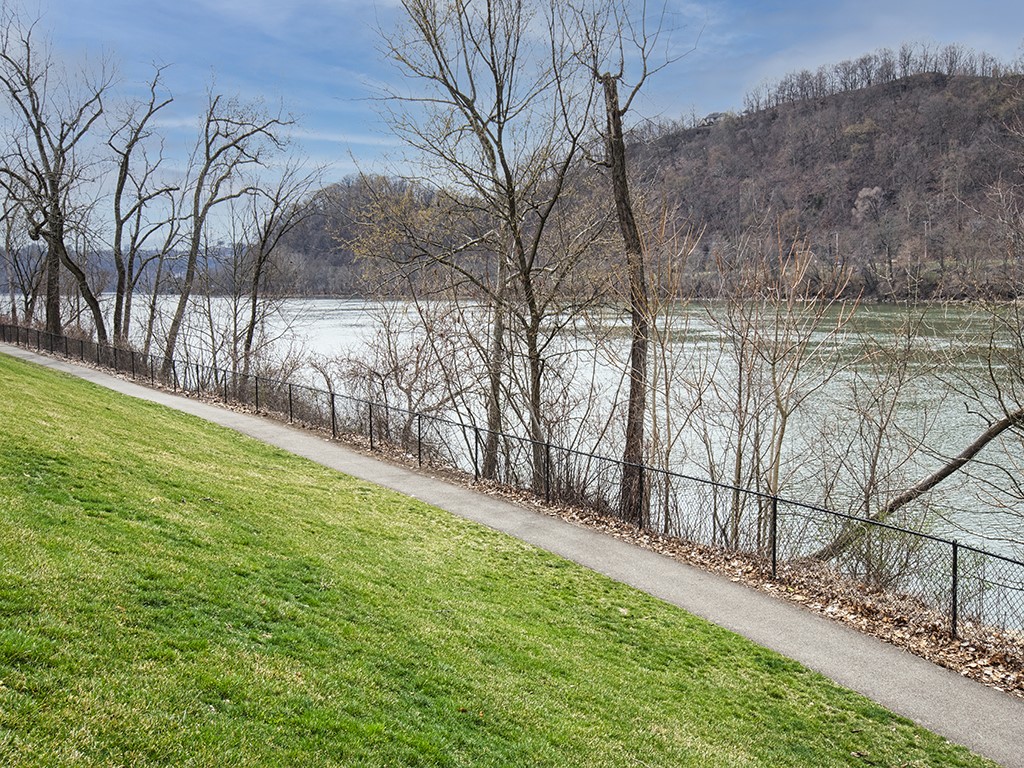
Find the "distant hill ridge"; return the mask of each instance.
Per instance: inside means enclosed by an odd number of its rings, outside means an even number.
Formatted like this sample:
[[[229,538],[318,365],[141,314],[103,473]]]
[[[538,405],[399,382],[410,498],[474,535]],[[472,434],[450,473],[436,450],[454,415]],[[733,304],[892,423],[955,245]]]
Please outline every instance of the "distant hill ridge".
[[[646,169],[643,182],[683,225],[705,229],[700,253],[709,258],[715,249],[727,249],[753,230],[767,230],[794,238],[803,236],[819,254],[854,270],[852,289],[882,298],[908,295],[962,297],[999,291],[1005,269],[1024,260],[1022,225],[1024,78],[1018,76],[947,75],[933,72],[919,74],[864,88],[770,106],[742,115],[725,115],[692,127],[665,130],[634,146],[636,167]],[[699,260],[693,267],[698,274],[710,268]]]
[[[675,231],[703,232],[677,290],[694,295],[713,295],[723,284],[722,266],[796,242],[814,252],[819,279],[841,280],[849,294],[881,300],[1016,296],[1024,280],[1024,78],[1017,68],[955,46],[932,49],[906,46],[809,72],[795,73],[748,96],[743,114],[717,113],[690,120],[690,124],[649,125],[633,136],[630,161],[635,185],[652,221],[669,222]],[[349,248],[370,195],[362,179],[350,178],[322,190],[310,203],[317,211],[287,238],[294,258],[280,288],[309,295],[361,293],[361,265]],[[394,189],[415,188],[415,182],[399,182]]]

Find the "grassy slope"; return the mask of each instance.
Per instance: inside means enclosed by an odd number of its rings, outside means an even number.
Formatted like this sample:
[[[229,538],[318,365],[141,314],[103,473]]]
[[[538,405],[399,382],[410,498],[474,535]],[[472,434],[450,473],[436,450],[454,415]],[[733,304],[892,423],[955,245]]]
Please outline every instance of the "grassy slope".
[[[0,764],[5,765],[654,765],[980,765],[980,760],[785,659],[671,607],[522,543],[193,419],[0,356]]]

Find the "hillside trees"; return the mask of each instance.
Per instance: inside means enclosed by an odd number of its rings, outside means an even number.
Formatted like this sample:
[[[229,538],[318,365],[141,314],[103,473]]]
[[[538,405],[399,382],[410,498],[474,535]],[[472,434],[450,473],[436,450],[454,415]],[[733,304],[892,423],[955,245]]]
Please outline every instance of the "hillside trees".
[[[304,216],[284,236],[282,244],[294,257],[290,285],[292,290],[301,295],[321,295],[344,296],[358,295],[365,292],[361,277],[362,265],[356,262],[352,245],[358,237],[362,213],[370,201],[371,196],[362,178],[356,174],[332,183],[312,192],[304,202]]]
[[[656,189],[667,207],[706,225],[705,242],[711,252],[734,247],[747,227],[783,215],[796,224],[816,252],[831,255],[853,269],[847,295],[882,300],[973,298],[1006,294],[1005,268],[1012,259],[1012,229],[998,222],[993,186],[1001,183],[1000,199],[1007,202],[1019,167],[1012,153],[1016,142],[1007,127],[1021,112],[1022,104],[1013,97],[1020,78],[925,73],[815,100],[794,101],[741,116],[725,117],[711,125],[684,130],[669,129],[634,147],[638,163],[657,169]],[[713,260],[695,260],[691,265],[691,283],[699,288],[714,282]],[[877,188],[880,207],[862,216],[853,215],[860,192]],[[1012,220],[1012,207],[1001,206],[1003,221]]]
[[[890,83],[917,75],[937,73],[949,77],[959,76],[974,77],[999,77],[1019,70],[1016,62],[1003,62],[983,51],[976,51],[959,44],[949,44],[942,46],[927,42],[904,42],[898,50],[882,48],[858,57],[819,67],[816,71],[803,70],[786,74],[776,81],[763,83],[751,91],[745,98],[745,108],[749,111],[768,109],[787,103],[821,99],[841,93]]]

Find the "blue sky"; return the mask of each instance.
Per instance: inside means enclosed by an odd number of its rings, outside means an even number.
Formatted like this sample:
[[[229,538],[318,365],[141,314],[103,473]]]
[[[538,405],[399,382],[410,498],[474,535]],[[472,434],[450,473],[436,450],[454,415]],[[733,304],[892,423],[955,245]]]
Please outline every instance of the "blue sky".
[[[355,162],[369,170],[384,170],[384,158],[397,149],[371,103],[381,82],[394,79],[394,72],[378,52],[377,29],[393,26],[398,9],[395,0],[43,0],[38,0],[42,22],[58,49],[71,58],[110,56],[117,63],[123,90],[142,89],[154,63],[170,65],[165,78],[177,101],[163,119],[171,144],[192,132],[211,76],[222,91],[282,104],[301,121],[297,138],[310,158],[331,164],[331,178],[355,171]],[[638,109],[646,117],[674,118],[742,108],[744,94],[760,83],[802,68],[813,68],[903,42],[959,43],[1010,61],[1020,56],[1024,32],[1024,4],[1017,0],[797,0],[781,2],[669,0],[677,49],[694,49],[651,82]]]

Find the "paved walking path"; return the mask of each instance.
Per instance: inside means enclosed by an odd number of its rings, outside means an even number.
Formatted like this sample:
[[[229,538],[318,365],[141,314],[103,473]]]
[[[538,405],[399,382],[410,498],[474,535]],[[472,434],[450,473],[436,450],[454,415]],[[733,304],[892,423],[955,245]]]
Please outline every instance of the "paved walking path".
[[[104,387],[196,415],[350,475],[384,486],[516,537],[641,590],[742,635],[808,667],[943,736],[1001,764],[1024,768],[1024,701],[999,692],[838,623],[834,623],[784,601],[606,535],[363,454],[309,432],[272,420],[138,385],[93,369],[36,354],[26,349],[0,344],[0,351],[84,378]]]

